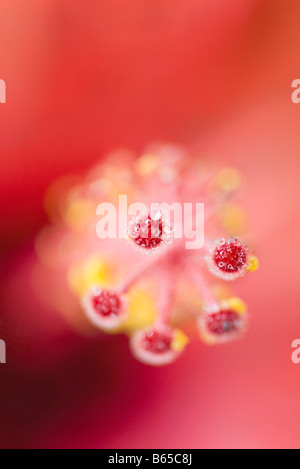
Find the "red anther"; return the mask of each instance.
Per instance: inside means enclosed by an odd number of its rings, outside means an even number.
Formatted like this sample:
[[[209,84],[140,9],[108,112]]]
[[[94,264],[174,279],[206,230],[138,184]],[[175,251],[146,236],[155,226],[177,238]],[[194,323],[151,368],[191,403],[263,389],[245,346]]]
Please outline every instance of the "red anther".
[[[123,298],[118,293],[108,290],[103,290],[95,287],[83,298],[82,303],[83,307],[88,318],[95,326],[105,330],[112,330],[118,327],[126,317],[126,311]]]
[[[236,332],[242,328],[244,323],[242,316],[237,313],[233,311],[227,310],[221,310],[215,313],[207,314],[206,319],[206,325],[209,332],[213,334],[220,335],[227,334],[232,332]]]
[[[203,312],[198,321],[199,330],[202,340],[208,344],[212,344],[223,343],[237,339],[242,336],[246,328],[247,322],[247,316],[246,311],[242,313],[243,312],[236,311],[232,308],[227,308],[224,306],[215,304],[213,305]]]
[[[213,258],[216,265],[219,269],[225,272],[236,272],[245,267],[247,260],[247,251],[244,245],[240,242],[238,238],[228,238],[230,239],[226,242],[216,246],[213,254]]]
[[[210,269],[214,274],[226,280],[233,280],[241,276],[246,272],[249,261],[248,248],[236,237],[231,237],[226,241],[223,239],[218,240],[210,252],[210,256],[207,258]]]
[[[161,250],[166,245],[171,243],[173,239],[173,228],[169,222],[168,216],[159,211],[150,215],[138,216],[130,221],[127,234],[128,234],[128,239],[140,248],[148,252]]]
[[[91,298],[93,307],[98,314],[104,317],[116,317],[120,315],[122,311],[122,305],[120,297],[115,293],[113,293],[107,290],[103,290],[98,294],[96,294]]]
[[[145,333],[142,342],[144,349],[150,352],[157,354],[161,354],[167,352],[171,349],[172,335],[171,331],[167,329],[160,331],[154,329]]]
[[[137,218],[135,224],[131,226],[131,230],[130,234],[132,239],[136,245],[145,249],[154,249],[162,243],[163,239],[163,223],[161,215],[158,218],[154,219],[148,215],[147,217]]]
[[[157,326],[157,327],[144,330],[136,333],[132,336],[130,344],[132,352],[137,359],[142,362],[151,365],[157,366],[169,364],[174,361],[181,352],[173,349],[172,344],[174,337],[174,330],[166,326]]]

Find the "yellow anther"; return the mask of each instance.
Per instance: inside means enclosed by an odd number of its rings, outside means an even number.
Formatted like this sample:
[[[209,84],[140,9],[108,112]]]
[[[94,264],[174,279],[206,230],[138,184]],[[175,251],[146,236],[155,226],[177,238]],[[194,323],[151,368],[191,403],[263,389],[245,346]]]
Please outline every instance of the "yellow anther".
[[[216,176],[215,182],[217,187],[222,190],[229,192],[237,190],[241,185],[242,181],[242,177],[240,173],[237,169],[229,167],[225,167],[220,170]]]
[[[221,209],[219,213],[219,217],[223,227],[229,232],[234,232],[240,234],[244,233],[247,222],[247,218],[245,213],[242,208],[235,204],[225,204]]]
[[[143,176],[150,175],[156,172],[159,166],[159,159],[157,155],[149,153],[150,154],[145,154],[138,159],[135,164],[135,167],[138,174]]]
[[[171,348],[176,351],[180,351],[184,349],[189,342],[190,341],[189,339],[184,332],[179,329],[177,329],[176,331],[175,329],[174,337],[171,344]]]
[[[247,306],[245,302],[244,302],[240,299],[236,297],[232,297],[222,301],[221,304],[221,306],[223,306],[223,304],[226,309],[231,309],[237,313],[243,315],[241,314],[245,314],[247,310]]]
[[[156,314],[155,303],[153,299],[147,291],[140,289],[134,288],[128,295],[128,318],[122,323],[121,330],[125,332],[130,334],[136,330],[143,329],[153,324],[155,320]]]
[[[73,265],[69,270],[68,275],[68,283],[72,291],[76,294],[80,296],[84,295],[90,288],[96,285],[101,287],[110,286],[112,281],[112,277],[110,265],[101,257],[92,257],[84,262]]]
[[[248,270],[249,271],[254,271],[258,269],[259,265],[259,261],[257,257],[255,256],[251,256],[249,263]]]
[[[69,227],[74,228],[81,228],[85,227],[88,222],[95,216],[96,212],[96,203],[89,199],[80,198],[71,202],[67,208],[63,216],[65,222]]]

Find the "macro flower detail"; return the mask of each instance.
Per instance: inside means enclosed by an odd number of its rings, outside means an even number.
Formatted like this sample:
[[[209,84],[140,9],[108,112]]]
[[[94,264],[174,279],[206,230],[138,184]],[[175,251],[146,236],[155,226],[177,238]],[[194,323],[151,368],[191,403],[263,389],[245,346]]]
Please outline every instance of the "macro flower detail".
[[[107,290],[102,290],[99,288],[95,287],[83,298],[82,302],[84,310],[88,318],[95,326],[108,331],[114,329],[119,326],[126,317],[126,308],[123,300],[120,295],[115,292]]]
[[[221,310],[216,313],[211,314],[207,319],[207,328],[211,333],[219,335],[229,333],[236,330],[240,328],[240,321],[237,313],[229,310]]]
[[[201,337],[203,341],[210,345],[227,342],[241,337],[245,331],[247,322],[247,308],[244,302],[237,298],[232,298],[230,299],[224,300],[217,304],[211,305],[205,308],[203,313],[198,322]]]
[[[238,237],[230,237],[227,241],[223,238],[219,239],[210,249],[210,252],[207,261],[211,272],[217,276],[225,280],[233,280],[244,275],[248,268],[250,259],[248,251],[248,247],[243,244]]]
[[[207,156],[169,143],[150,145],[142,155],[135,155],[127,150],[117,150],[89,171],[84,177],[60,181],[49,190],[45,201],[51,224],[41,232],[36,241],[36,247],[41,263],[56,273],[56,287],[47,296],[74,329],[85,334],[106,333],[127,335],[132,354],[144,364],[158,366],[172,363],[180,356],[196,334],[205,343],[210,345],[227,342],[242,337],[248,325],[247,309],[243,301],[233,296],[228,286],[232,281],[258,268],[258,260],[243,240],[248,238],[246,232],[246,216],[242,208],[235,200],[243,179],[237,169],[225,167],[217,168]],[[119,236],[101,238],[98,233],[99,219],[105,210],[98,211],[98,205],[104,201],[107,206],[113,206],[113,212],[120,223]],[[126,224],[122,218],[120,199],[125,193],[130,205],[137,203],[147,208],[147,213],[139,210],[134,217],[129,209],[126,215]],[[205,204],[205,211],[193,214],[193,208]],[[152,204],[161,205],[159,209],[152,209]],[[113,224],[113,232],[117,234],[117,226]],[[175,212],[165,210],[166,204]]]
[[[159,327],[152,328],[138,332],[131,337],[130,345],[133,355],[140,361],[144,363],[156,366],[170,364],[180,355],[188,341],[187,337],[179,330],[175,330],[165,326],[157,326]]]

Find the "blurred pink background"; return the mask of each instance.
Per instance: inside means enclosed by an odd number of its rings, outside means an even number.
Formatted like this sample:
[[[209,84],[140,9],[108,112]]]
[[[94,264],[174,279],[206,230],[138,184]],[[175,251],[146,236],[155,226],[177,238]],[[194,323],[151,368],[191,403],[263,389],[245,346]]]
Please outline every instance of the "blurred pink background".
[[[0,338],[6,340],[8,364],[0,366],[0,447],[8,448],[300,448],[300,366],[291,363],[291,341],[300,337],[299,294],[299,248],[300,106],[291,102],[291,82],[299,77],[300,5],[298,1],[260,0],[229,1],[175,0],[92,0],[76,2],[68,0],[0,0],[0,77],[7,83],[7,105],[0,105],[1,257]],[[34,237],[45,222],[42,201],[45,190],[54,178],[67,172],[83,170],[113,148],[123,146],[139,151],[149,142],[158,139],[200,145],[220,154],[226,164],[235,165],[246,174],[246,201],[251,220],[251,232],[261,264],[259,272],[236,285],[236,292],[247,301],[251,315],[251,328],[243,341],[212,349],[193,341],[180,361],[169,367],[155,369],[141,365],[131,357],[125,337],[115,336],[99,341],[80,337],[46,306],[42,309],[32,291],[30,272],[35,260]]]

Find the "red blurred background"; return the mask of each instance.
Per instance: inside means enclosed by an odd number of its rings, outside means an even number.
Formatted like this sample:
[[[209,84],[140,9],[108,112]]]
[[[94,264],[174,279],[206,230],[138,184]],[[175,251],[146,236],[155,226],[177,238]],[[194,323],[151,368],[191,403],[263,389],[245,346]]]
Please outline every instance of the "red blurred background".
[[[299,107],[291,101],[291,82],[299,77],[300,5],[298,1],[260,0],[229,1],[179,0],[91,0],[75,2],[71,0],[0,0],[0,76],[7,84],[7,104],[0,106],[1,285],[0,336],[7,344],[7,364],[0,367],[0,444],[2,448],[24,447],[29,448],[241,448],[300,448],[300,367],[291,363],[291,342],[300,336],[298,287],[299,269],[299,187],[300,165]],[[237,293],[247,301],[252,315],[250,331],[244,341],[222,347],[208,348],[198,342],[192,343],[181,360],[169,367],[154,370],[132,360],[125,337],[113,336],[100,342],[78,336],[46,306],[41,308],[32,291],[29,272],[35,260],[34,237],[45,221],[42,201],[45,190],[53,179],[67,172],[84,170],[112,148],[124,146],[140,151],[147,142],[161,139],[186,144],[199,144],[221,155],[226,164],[235,165],[246,174],[247,207],[251,217],[252,233],[261,263],[260,271],[237,286]]]

